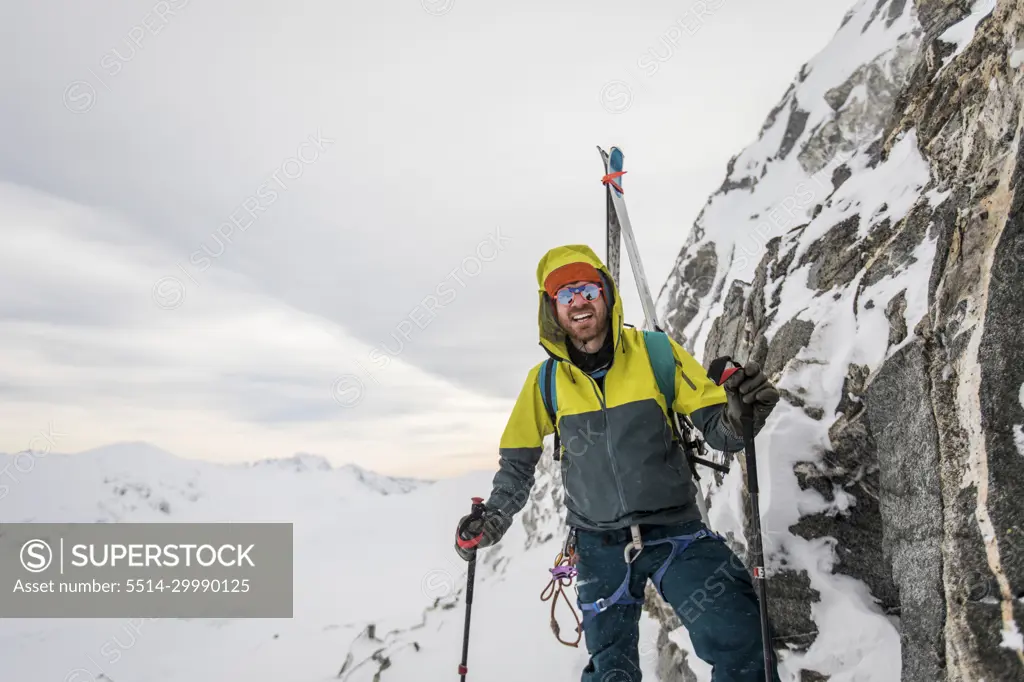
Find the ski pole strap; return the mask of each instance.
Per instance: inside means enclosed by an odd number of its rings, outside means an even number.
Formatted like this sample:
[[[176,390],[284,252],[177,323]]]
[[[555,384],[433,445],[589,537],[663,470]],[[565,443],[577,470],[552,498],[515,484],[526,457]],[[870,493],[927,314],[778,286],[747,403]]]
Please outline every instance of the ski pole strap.
[[[471,549],[476,547],[483,539],[483,534],[482,532],[477,536],[468,540],[463,540],[461,532],[457,538],[457,543],[461,549]]]

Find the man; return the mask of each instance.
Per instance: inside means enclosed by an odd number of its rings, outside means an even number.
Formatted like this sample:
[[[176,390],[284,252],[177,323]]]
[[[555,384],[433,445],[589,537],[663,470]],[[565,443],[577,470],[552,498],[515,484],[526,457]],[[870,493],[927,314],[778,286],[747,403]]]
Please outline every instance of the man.
[[[758,602],[747,570],[723,541],[704,527],[695,499],[696,492],[687,462],[678,448],[673,448],[670,415],[653,371],[641,331],[624,325],[621,299],[607,269],[587,245],[569,245],[551,249],[538,264],[540,343],[552,358],[560,360],[554,370],[557,399],[556,421],[563,446],[561,465],[568,525],[575,536],[579,601],[584,611],[583,632],[590,657],[581,682],[629,682],[641,679],[638,655],[638,625],[646,581],[650,578],[686,626],[698,656],[714,667],[714,682],[752,682],[765,680]],[[674,410],[688,416],[713,449],[730,452],[743,450],[741,418],[744,403],[754,405],[755,433],[761,429],[780,396],[755,362],[730,376],[724,387],[716,386],[698,362],[673,340],[671,346],[676,363]],[[468,523],[468,535],[480,538],[477,548],[496,544],[529,497],[544,438],[556,430],[545,408],[538,380],[541,364],[530,370],[500,441],[500,463],[483,517]],[[455,547],[466,561],[476,549],[465,550]]]

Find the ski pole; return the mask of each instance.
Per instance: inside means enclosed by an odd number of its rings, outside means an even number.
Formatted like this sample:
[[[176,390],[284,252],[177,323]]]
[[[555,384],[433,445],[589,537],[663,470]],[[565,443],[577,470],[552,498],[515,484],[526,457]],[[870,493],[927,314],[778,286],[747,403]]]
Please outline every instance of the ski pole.
[[[772,652],[770,640],[767,601],[767,583],[765,574],[759,506],[759,495],[755,445],[754,441],[753,404],[745,404],[741,418],[746,459],[747,479],[748,491],[750,495],[750,507],[753,530],[753,570],[760,607],[761,632],[763,641],[765,676],[766,682],[772,682]]]
[[[475,547],[479,544],[483,536],[482,532],[474,537],[467,534],[466,527],[470,522],[482,518],[485,509],[482,498],[475,496],[472,500],[471,515],[457,528],[457,542],[460,548],[473,551],[468,565],[465,618],[462,657],[458,670],[461,682],[465,682],[467,671],[468,647],[469,642],[471,611],[473,596],[473,589],[475,577],[476,555]]]
[[[760,621],[763,646],[765,677],[766,682],[772,682],[773,658],[769,631],[767,583],[764,566],[763,543],[759,506],[759,494],[754,429],[754,409],[753,404],[744,403],[741,418],[745,455],[747,484],[750,502],[752,533],[751,551],[753,567],[752,571],[759,602]],[[728,357],[723,357],[712,362],[708,376],[720,386],[735,372],[742,370],[741,366],[734,362]],[[726,369],[725,364],[731,361],[734,367]]]

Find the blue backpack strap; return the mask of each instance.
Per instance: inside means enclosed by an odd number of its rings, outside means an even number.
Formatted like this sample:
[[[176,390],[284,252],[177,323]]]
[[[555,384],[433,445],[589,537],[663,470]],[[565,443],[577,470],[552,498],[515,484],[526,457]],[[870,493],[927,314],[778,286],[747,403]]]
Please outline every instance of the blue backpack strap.
[[[649,359],[661,392],[665,399],[668,416],[674,437],[678,442],[683,440],[674,417],[673,405],[675,398],[675,375],[676,361],[668,335],[661,331],[644,330],[643,333]],[[680,414],[680,418],[687,427],[692,429],[692,425],[686,415]],[[696,478],[696,472],[691,463],[691,468]]]
[[[650,362],[660,389],[668,407],[668,415],[674,438],[685,446],[686,456],[695,479],[700,479],[694,463],[700,463],[727,474],[728,469],[699,456],[703,451],[703,442],[692,437],[694,426],[686,414],[677,414],[687,432],[684,438],[674,417],[675,413],[672,407],[675,397],[675,358],[669,338],[665,332],[644,330],[643,334]]]
[[[543,404],[554,428],[554,440],[553,459],[556,461],[560,460],[560,440],[557,425],[557,397],[555,387],[555,371],[557,360],[548,357],[542,364],[538,376]]]
[[[651,365],[660,390],[665,399],[667,409],[671,413],[675,397],[675,360],[670,341],[666,333],[658,331],[644,330],[643,335]]]

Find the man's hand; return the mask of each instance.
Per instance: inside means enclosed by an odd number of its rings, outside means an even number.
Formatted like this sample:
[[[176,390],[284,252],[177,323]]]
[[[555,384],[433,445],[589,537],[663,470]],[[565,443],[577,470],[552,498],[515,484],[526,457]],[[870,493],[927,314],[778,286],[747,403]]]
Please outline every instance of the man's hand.
[[[745,406],[753,405],[753,422],[755,435],[761,429],[780,398],[779,392],[769,380],[757,362],[750,362],[741,369],[734,372],[723,384],[728,400],[724,419],[739,439],[743,436],[742,417]]]
[[[480,536],[480,541],[472,548],[464,549],[455,542],[455,548],[460,557],[466,561],[470,561],[478,549],[496,544],[504,534],[510,525],[510,519],[499,510],[495,509],[487,509],[481,517],[474,518],[470,515],[463,516],[460,520],[456,530],[457,538],[459,532],[458,528],[462,528],[462,540],[467,541]]]

